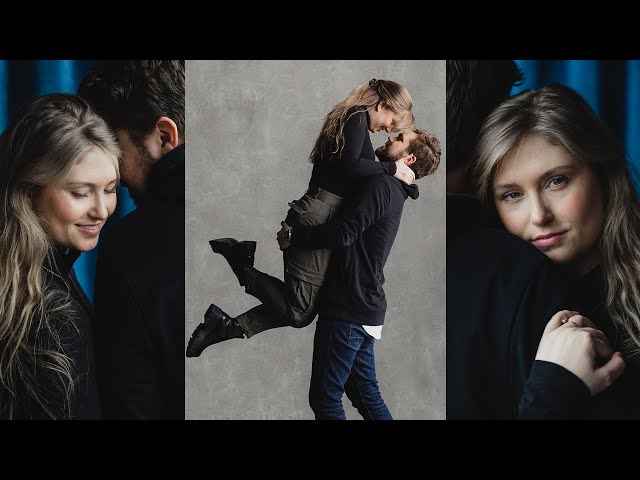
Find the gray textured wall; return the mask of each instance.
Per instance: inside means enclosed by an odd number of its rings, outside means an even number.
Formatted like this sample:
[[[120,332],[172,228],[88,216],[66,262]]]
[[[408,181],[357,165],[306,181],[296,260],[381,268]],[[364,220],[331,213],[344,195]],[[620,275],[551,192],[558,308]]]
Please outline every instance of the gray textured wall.
[[[300,197],[306,189],[313,166],[307,160],[326,114],[355,87],[373,78],[393,79],[405,85],[412,94],[417,125],[434,133],[441,140],[443,156],[438,173],[418,181],[420,198],[406,203],[400,229],[385,269],[388,309],[381,339],[376,342],[375,351],[378,378],[383,398],[396,419],[445,419],[445,61],[372,61],[188,61],[186,103],[187,123],[186,232],[186,305],[185,344],[212,301],[233,317],[259,303],[243,291],[225,260],[211,251],[207,241],[220,237],[257,240],[255,268],[282,279],[282,258],[274,236],[288,209],[287,202]],[[308,397],[315,323],[305,329],[281,328],[265,332],[247,340],[234,339],[207,348],[200,357],[185,360],[185,418],[190,419],[313,419]],[[387,141],[385,132],[370,135],[375,148]],[[345,397],[345,408],[349,419],[361,418]]]

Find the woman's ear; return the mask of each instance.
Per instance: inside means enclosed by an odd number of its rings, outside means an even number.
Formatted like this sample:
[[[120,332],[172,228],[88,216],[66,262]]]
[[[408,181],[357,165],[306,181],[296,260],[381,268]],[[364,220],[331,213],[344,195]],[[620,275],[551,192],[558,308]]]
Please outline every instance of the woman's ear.
[[[385,100],[380,100],[378,103],[379,109],[377,110],[379,110],[386,107],[386,105],[387,105]]]

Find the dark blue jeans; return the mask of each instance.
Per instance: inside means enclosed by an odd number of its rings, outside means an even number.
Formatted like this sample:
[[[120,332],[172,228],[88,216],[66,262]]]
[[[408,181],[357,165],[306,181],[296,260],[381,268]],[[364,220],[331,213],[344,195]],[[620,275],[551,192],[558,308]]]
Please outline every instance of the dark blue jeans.
[[[365,420],[391,420],[392,417],[380,393],[375,373],[374,340],[359,324],[337,321],[320,316],[316,326],[313,357],[311,383],[309,395],[310,405],[317,420],[346,420],[342,399],[344,392]]]

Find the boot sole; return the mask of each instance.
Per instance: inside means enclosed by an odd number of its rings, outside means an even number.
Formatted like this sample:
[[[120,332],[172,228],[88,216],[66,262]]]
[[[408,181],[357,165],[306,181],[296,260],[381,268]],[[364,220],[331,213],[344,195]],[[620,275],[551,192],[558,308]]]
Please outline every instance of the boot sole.
[[[255,253],[257,242],[255,241],[246,241],[238,242],[232,238],[222,238],[209,241],[209,243],[214,253],[217,253],[223,255],[225,250],[229,245],[229,244],[234,242],[238,243],[249,244],[250,246],[250,255],[255,255]]]
[[[207,332],[207,328],[216,328],[216,326],[211,324],[218,322],[225,322],[220,318],[216,316],[221,315],[228,317],[228,315],[222,311],[214,313],[213,310],[214,304],[212,304],[205,314],[205,322],[199,324],[193,332],[188,343],[186,354],[187,358],[199,357],[206,348],[212,345],[235,338],[244,338],[244,336],[240,337],[234,336],[228,336],[219,331],[215,332]],[[195,343],[197,342],[205,346],[198,349],[199,351],[195,350]],[[207,335],[214,335],[217,339],[211,342]]]
[[[186,357],[190,358],[199,357],[204,349],[200,350],[201,351],[196,354],[193,352],[195,340],[200,336],[200,334],[206,327],[204,323],[200,323],[196,328],[192,334],[190,339],[188,345],[186,352]]]

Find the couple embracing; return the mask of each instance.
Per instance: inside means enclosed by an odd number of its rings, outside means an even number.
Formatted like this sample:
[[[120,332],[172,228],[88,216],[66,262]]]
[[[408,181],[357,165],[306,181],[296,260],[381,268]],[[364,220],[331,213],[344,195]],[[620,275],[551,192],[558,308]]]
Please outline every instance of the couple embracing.
[[[184,61],[139,61],[105,61],[85,76],[77,95],[53,94],[38,98],[19,112],[0,138],[0,419],[184,419],[182,342],[184,322]],[[138,207],[109,230],[99,249],[93,305],[80,287],[72,267],[79,254],[96,248],[106,222],[117,206],[116,190],[121,181],[126,184]]]

